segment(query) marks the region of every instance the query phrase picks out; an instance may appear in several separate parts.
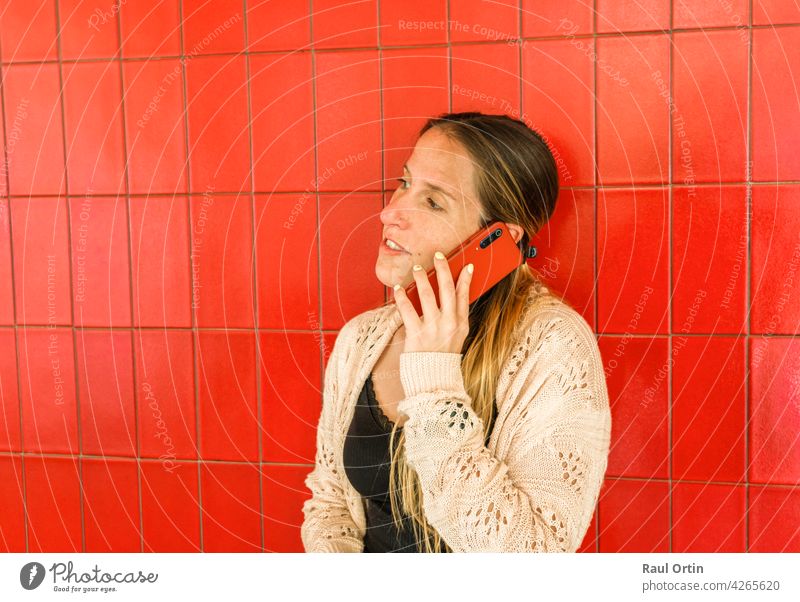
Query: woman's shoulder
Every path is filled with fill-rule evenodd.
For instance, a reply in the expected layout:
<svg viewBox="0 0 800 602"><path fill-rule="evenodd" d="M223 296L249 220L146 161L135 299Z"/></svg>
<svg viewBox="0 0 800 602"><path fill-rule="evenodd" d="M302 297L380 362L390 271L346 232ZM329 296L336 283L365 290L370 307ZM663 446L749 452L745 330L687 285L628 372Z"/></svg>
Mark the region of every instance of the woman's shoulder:
<svg viewBox="0 0 800 602"><path fill-rule="evenodd" d="M527 362L540 368L560 366L580 370L588 369L594 373L602 372L602 362L596 336L593 329L580 312L558 294L538 282L531 287L522 317L515 329L513 338L515 342L512 355L509 360L511 366L506 368L513 374L519 371L521 362Z"/></svg>
<svg viewBox="0 0 800 602"><path fill-rule="evenodd" d="M567 334L590 338L596 342L594 331L582 314L561 296L548 288L544 284L537 280L530 288L524 314L519 327L526 337L532 331L547 331L559 328Z"/></svg>

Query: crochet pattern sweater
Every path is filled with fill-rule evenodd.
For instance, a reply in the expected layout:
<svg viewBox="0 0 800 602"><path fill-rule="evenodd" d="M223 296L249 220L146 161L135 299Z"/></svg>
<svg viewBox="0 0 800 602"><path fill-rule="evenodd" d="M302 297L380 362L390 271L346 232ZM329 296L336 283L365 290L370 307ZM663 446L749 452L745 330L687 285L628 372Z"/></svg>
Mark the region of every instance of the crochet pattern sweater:
<svg viewBox="0 0 800 602"><path fill-rule="evenodd" d="M408 352L400 354L400 376L405 395L396 408L405 416L406 460L419 476L423 494L423 509L428 520L454 552L574 552L582 542L594 512L607 465L611 425L610 408L599 349L593 332L581 315L538 282L531 288L523 317L514 329L514 349L505 363L496 390L497 414L488 446L484 444L483 424L464 388L460 353ZM403 320L395 303L359 314L344 325L339 333L325 371L322 410L318 426L315 467L304 481L313 494L303 505L302 541L307 552L362 552L366 523L361 497L348 480L343 467L343 445L360 389Z"/></svg>

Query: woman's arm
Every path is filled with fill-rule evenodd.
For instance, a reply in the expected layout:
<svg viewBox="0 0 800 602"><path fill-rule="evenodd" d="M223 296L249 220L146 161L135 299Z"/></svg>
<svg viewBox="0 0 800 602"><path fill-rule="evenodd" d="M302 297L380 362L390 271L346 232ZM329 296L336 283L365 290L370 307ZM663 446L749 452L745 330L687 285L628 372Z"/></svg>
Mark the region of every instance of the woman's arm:
<svg viewBox="0 0 800 602"><path fill-rule="evenodd" d="M339 402L341 393L338 389L340 358L349 340L347 332L349 322L340 330L325 371L322 410L317 429L317 446L315 467L305 480L305 485L312 491L312 497L303 504L304 521L301 526L301 538L306 552L362 552L363 543L346 503L343 482L347 477L336 463L333 448L336 433L335 416L335 404Z"/></svg>
<svg viewBox="0 0 800 602"><path fill-rule="evenodd" d="M464 389L460 354L423 352L401 354L400 369L406 397L397 408L410 417L405 424L406 458L421 480L426 517L454 551L519 552L576 551L592 518L607 464L611 421L608 397L597 343L588 324L571 308L545 309L522 336L522 344L503 372L498 390L505 396L501 403L509 412L504 425L504 462L493 455L484 444L483 425Z"/></svg>

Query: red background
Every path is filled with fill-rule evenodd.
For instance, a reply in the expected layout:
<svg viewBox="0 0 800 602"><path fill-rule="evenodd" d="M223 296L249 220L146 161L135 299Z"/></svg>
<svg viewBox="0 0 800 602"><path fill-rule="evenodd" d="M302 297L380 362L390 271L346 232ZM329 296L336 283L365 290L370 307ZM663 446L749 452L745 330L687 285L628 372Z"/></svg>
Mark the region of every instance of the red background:
<svg viewBox="0 0 800 602"><path fill-rule="evenodd" d="M374 275L382 208L425 116L472 109L521 117L547 137L558 160L562 189L555 216L538 237L539 256L532 262L598 332L612 402L613 432L607 479L582 551L800 551L800 159L800 11L792 0L532 2L335 0L295 1L190 0L116 4L105 0L2 1L0 19L4 156L0 204L0 551L300 551L301 504L310 495L302 483L313 462L325 362L342 323L383 301L386 291Z"/></svg>

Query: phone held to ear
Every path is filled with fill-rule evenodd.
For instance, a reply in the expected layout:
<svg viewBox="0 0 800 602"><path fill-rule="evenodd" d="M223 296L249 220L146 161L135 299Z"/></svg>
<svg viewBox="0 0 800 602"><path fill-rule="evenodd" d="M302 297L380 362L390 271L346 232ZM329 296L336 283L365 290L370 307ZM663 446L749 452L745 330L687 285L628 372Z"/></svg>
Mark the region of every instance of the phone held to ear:
<svg viewBox="0 0 800 602"><path fill-rule="evenodd" d="M497 221L479 230L447 256L448 264L455 284L462 270L471 262L474 267L468 302L471 304L502 279L523 263L529 257L535 256L535 248L531 246L525 255L514 241L504 222ZM415 280L404 290L420 317L423 313ZM427 271L427 276L436 297L437 306L439 305L438 280L435 267Z"/></svg>

